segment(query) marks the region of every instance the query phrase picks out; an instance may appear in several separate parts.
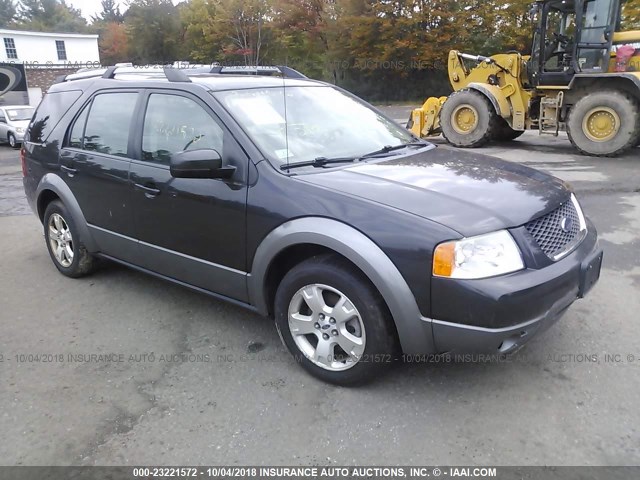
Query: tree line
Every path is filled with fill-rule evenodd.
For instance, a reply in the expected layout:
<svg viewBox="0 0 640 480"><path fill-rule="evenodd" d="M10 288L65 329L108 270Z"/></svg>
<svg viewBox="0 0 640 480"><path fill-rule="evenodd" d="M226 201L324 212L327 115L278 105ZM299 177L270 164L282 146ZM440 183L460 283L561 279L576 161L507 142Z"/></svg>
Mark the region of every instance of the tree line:
<svg viewBox="0 0 640 480"><path fill-rule="evenodd" d="M102 0L102 10L87 21L78 10L64 0L0 0L0 27L42 31L98 33L102 64L132 61L136 64L166 63L178 60L208 64L215 62L232 65L288 65L312 77L334 82L370 100L416 100L431 95L447 94L449 89L446 71L447 54L451 48L484 55L509 51L529 52L532 30L529 14L532 0L186 0L176 5L170 0L131 0L121 4L114 0ZM628 0L624 7L623 27L627 29L640 28L640 0Z"/></svg>

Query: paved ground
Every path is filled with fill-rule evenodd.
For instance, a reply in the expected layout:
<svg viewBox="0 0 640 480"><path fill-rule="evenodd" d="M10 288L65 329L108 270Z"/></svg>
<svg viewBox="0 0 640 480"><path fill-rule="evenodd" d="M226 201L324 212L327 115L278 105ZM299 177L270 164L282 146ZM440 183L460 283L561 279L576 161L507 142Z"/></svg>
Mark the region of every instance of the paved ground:
<svg viewBox="0 0 640 480"><path fill-rule="evenodd" d="M288 358L270 322L239 309L118 266L107 265L90 278L73 281L58 274L48 257L37 220L27 212L20 188L18 153L0 146L0 250L3 256L0 277L0 464L393 464L640 465L640 411L637 400L640 389L640 249L640 150L618 160L600 160L576 156L565 139L547 139L528 134L518 142L486 148L485 152L548 170L574 184L588 214L598 226L607 256L601 282L587 299L576 303L557 326L532 342L508 364L404 365L373 385L357 389L336 388L311 379ZM389 110L393 118L408 118L408 110ZM90 358L91 354L111 355L111 358Z"/></svg>

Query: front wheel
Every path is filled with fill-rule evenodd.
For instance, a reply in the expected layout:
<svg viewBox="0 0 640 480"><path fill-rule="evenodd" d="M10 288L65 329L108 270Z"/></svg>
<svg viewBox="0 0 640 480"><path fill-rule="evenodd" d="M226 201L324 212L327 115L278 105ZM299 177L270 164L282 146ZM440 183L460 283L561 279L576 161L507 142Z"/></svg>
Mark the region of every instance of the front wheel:
<svg viewBox="0 0 640 480"><path fill-rule="evenodd" d="M568 136L574 146L582 153L587 155L605 157L614 157L622 154L637 144L640 137L640 113L637 101L626 93L614 90L606 90L586 95L576 103L570 111L567 126Z"/></svg>
<svg viewBox="0 0 640 480"><path fill-rule="evenodd" d="M440 122L443 135L448 142L455 146L463 148L475 148L483 146L494 138L499 125L498 116L492 104L483 94L473 90L462 90L452 94L443 105L440 115Z"/></svg>
<svg viewBox="0 0 640 480"><path fill-rule="evenodd" d="M17 148L18 144L16 139L13 133L9 133L8 136L8 142L11 148Z"/></svg>
<svg viewBox="0 0 640 480"><path fill-rule="evenodd" d="M351 385L369 381L393 363L396 347L396 336L391 317L385 304L379 294L363 274L338 257L330 255L322 255L302 262L286 274L277 289L274 308L276 326L284 344L303 368L319 379L339 385Z"/></svg>

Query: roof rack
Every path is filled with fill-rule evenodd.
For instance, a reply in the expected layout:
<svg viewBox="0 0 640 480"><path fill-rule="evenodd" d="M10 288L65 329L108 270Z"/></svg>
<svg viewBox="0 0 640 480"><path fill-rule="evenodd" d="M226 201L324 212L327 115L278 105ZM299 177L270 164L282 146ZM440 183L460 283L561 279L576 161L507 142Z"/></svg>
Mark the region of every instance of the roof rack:
<svg viewBox="0 0 640 480"><path fill-rule="evenodd" d="M279 75L285 78L291 78L306 79L306 76L294 69L287 66L215 66L210 69L208 73L215 74L252 75Z"/></svg>
<svg viewBox="0 0 640 480"><path fill-rule="evenodd" d="M153 78L165 78L171 82L191 82L189 74L221 74L244 75L265 75L269 76L276 75L293 79L307 79L305 75L287 66L223 66L217 65L212 67L206 66L201 66L194 68L179 68L168 66L134 67L131 63L118 64L104 68L96 69L81 69L76 73L58 77L55 83L59 83L82 79L95 78L113 79L117 76L126 76L142 75Z"/></svg>
<svg viewBox="0 0 640 480"><path fill-rule="evenodd" d="M82 79L95 78L113 79L118 75L132 76L135 75L143 75L150 77L166 78L169 82L192 82L182 70L171 67L135 67L130 64L122 64L99 69L87 69L81 70L76 73L57 78L55 83L59 83Z"/></svg>

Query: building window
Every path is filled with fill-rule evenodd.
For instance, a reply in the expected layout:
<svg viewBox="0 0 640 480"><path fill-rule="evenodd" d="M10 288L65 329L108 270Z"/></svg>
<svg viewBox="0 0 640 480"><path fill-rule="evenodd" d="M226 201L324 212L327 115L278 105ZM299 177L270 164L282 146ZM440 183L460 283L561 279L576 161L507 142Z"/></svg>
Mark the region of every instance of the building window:
<svg viewBox="0 0 640 480"><path fill-rule="evenodd" d="M56 45L58 60L67 60L66 48L65 47L65 42L61 40L56 40Z"/></svg>
<svg viewBox="0 0 640 480"><path fill-rule="evenodd" d="M4 42L6 53L8 59L18 59L17 51L16 48L15 43L13 38L4 38Z"/></svg>

